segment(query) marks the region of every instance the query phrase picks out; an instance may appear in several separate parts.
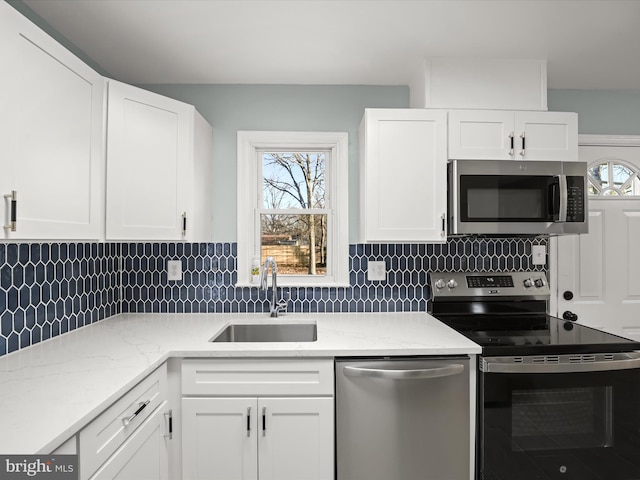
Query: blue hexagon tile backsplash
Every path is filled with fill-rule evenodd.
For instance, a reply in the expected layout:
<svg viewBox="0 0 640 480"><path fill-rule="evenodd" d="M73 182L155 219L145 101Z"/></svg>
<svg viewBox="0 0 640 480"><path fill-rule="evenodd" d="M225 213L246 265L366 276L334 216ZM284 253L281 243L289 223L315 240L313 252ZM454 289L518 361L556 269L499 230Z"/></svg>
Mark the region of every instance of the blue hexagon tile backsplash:
<svg viewBox="0 0 640 480"><path fill-rule="evenodd" d="M123 312L268 312L266 296L255 287L236 287L237 244L233 243L164 243L42 243L0 244L0 356ZM548 238L484 238L460 237L451 239L445 244L358 244L350 246L350 287L313 287L283 288L283 295L288 298L288 310L294 312L344 312L425 311L428 297L427 272L451 270L460 271L523 271L546 270L546 266L531 265L531 246L538 244L548 245ZM367 261L385 261L388 277L383 281L367 281ZM181 260L183 275L182 281L168 281L166 271L166 260Z"/></svg>

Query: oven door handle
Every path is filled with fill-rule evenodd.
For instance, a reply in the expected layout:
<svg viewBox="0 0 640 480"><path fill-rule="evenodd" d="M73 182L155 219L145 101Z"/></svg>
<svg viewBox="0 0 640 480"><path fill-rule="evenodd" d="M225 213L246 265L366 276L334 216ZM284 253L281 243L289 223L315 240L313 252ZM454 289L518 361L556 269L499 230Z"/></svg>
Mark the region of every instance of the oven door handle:
<svg viewBox="0 0 640 480"><path fill-rule="evenodd" d="M481 364L481 369L483 373L530 374L544 373L542 374L565 373L596 372L633 369L640 368L640 352L631 352L633 353L615 354L612 360L576 362L569 360L556 363L551 362L547 363L534 363L526 362L522 363L515 360L519 357L495 357L483 358Z"/></svg>
<svg viewBox="0 0 640 480"><path fill-rule="evenodd" d="M398 380L426 379L444 377L459 374L464 371L464 365L460 364L450 364L441 367L421 369L405 369L401 370L391 369L385 369L365 367L346 366L342 369L346 376L356 376L369 377Z"/></svg>

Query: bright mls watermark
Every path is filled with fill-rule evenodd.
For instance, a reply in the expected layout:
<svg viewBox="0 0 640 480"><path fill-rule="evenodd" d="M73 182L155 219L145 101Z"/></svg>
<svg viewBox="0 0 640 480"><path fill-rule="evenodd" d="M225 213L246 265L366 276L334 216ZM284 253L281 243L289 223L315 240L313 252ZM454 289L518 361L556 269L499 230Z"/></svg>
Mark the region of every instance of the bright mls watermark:
<svg viewBox="0 0 640 480"><path fill-rule="evenodd" d="M21 480L25 479L46 480L78 480L78 459L77 455L0 455L0 480Z"/></svg>

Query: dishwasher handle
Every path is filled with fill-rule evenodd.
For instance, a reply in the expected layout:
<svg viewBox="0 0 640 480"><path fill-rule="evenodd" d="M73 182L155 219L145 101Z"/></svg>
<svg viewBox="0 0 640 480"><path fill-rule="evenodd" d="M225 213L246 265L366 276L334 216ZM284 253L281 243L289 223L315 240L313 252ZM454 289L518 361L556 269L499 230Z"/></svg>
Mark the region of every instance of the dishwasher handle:
<svg viewBox="0 0 640 480"><path fill-rule="evenodd" d="M355 376L378 378L394 380L403 380L426 379L444 377L456 375L464 372L464 365L460 364L450 364L439 367L420 369L402 369L404 370L365 367L347 366L343 368L344 375L348 376L357 377Z"/></svg>

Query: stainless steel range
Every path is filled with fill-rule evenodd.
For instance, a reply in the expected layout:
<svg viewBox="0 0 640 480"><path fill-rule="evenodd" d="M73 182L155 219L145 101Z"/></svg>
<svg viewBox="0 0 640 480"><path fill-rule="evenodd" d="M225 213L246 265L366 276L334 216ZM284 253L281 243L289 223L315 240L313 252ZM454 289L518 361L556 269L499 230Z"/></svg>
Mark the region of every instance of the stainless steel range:
<svg viewBox="0 0 640 480"><path fill-rule="evenodd" d="M547 314L550 292L547 280L542 272L430 273L431 297L429 313L482 346L483 352L479 362L478 383L477 480L640 480L640 343L581 325L573 321L560 319Z"/></svg>

